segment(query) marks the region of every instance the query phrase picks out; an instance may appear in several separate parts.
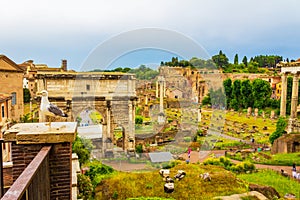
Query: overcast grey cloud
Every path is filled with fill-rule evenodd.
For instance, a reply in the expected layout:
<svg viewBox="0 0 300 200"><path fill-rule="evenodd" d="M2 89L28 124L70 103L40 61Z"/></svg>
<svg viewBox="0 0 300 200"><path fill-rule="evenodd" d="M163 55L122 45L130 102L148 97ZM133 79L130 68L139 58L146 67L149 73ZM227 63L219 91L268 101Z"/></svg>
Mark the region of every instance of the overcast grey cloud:
<svg viewBox="0 0 300 200"><path fill-rule="evenodd" d="M300 33L300 19L298 10L300 2L296 0L267 0L263 1L255 0L190 0L186 1L166 0L159 1L141 0L79 1L62 1L56 0L48 1L38 0L16 1L12 0L2 2L0 16L1 29L0 34L0 53L8 56L18 63L31 59L38 63L46 63L50 66L60 65L60 59L68 59L70 67L78 70L90 52L100 44L121 33L137 29L152 27L176 31L193 39L201 45L212 55L217 53L221 48L231 60L236 52L241 57L245 55L249 57L261 54L276 54L293 59L300 57L299 51ZM160 62L155 55L152 62ZM132 65L137 65L132 57ZM142 62L142 59L136 59L136 62Z"/></svg>

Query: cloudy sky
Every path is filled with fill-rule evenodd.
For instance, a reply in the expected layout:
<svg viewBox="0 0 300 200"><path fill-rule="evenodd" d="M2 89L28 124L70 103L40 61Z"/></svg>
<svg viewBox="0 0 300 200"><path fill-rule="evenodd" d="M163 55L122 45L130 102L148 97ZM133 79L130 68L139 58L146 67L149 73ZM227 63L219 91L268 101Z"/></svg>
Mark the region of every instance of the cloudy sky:
<svg viewBox="0 0 300 200"><path fill-rule="evenodd" d="M300 0L185 0L156 0L112 0L108 1L90 0L85 1L71 0L53 0L49 1L39 0L33 0L21 1L12 0L1 2L0 23L0 54L4 54L17 63L21 63L32 58L36 63L45 63L51 66L60 66L61 59L67 59L69 67L76 70L81 70L83 65L93 51L106 42L121 34L135 30L147 28L155 28L174 31L196 42L199 46L203 47L210 56L218 53L220 48L232 61L235 53L239 54L240 59L245 55L249 58L256 55L275 54L291 59L297 59L300 55ZM173 54L167 51L152 50L136 51L123 55L111 62L111 66L135 67L141 64L159 64L161 60L168 60ZM105 46L111 50L119 47L115 43L113 47ZM136 42L131 38L130 42ZM101 66L105 69L109 66Z"/></svg>

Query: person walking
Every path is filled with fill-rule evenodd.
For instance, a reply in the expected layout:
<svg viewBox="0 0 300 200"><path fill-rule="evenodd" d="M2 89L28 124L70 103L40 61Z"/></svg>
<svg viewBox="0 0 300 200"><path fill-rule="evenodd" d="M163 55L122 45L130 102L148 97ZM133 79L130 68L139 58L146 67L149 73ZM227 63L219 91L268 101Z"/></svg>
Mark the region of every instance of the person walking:
<svg viewBox="0 0 300 200"><path fill-rule="evenodd" d="M192 149L191 151L191 147L189 147L188 150L188 157L190 160L191 153Z"/></svg>
<svg viewBox="0 0 300 200"><path fill-rule="evenodd" d="M292 169L292 177L297 178L296 164L294 163L293 162Z"/></svg>

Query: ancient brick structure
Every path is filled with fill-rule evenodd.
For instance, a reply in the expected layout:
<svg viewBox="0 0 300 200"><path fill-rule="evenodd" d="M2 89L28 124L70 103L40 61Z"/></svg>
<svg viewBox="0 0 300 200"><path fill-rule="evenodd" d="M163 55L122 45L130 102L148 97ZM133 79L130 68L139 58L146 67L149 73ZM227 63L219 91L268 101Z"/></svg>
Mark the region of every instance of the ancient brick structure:
<svg viewBox="0 0 300 200"><path fill-rule="evenodd" d="M21 68L15 63L7 57L3 55L0 55L0 84L1 88L0 89L0 93L4 93L10 96L11 96L11 102L8 107L8 111L9 117L12 120L18 121L23 114L23 106L24 108L23 101L23 72Z"/></svg>
<svg viewBox="0 0 300 200"><path fill-rule="evenodd" d="M45 162L40 167L43 177L38 177L34 183L34 187L29 187L30 193L38 193L43 190L47 194L41 194L47 199L71 199L72 185L72 143L75 138L77 124L73 122L53 122L50 127L42 123L38 123L16 124L4 134L4 138L5 142L12 142L12 158L13 168L5 168L4 173L4 182L7 187L11 182L11 180L16 181L24 171L29 164L32 164L33 160L41 150L45 147L49 148L50 150ZM42 195L36 194L30 194L36 197ZM28 177L29 180L32 177Z"/></svg>

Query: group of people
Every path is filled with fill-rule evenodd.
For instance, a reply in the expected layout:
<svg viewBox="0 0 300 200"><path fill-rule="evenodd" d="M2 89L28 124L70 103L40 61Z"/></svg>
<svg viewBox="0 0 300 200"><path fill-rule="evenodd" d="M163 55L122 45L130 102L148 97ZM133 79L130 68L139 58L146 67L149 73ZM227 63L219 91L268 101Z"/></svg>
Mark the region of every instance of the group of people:
<svg viewBox="0 0 300 200"><path fill-rule="evenodd" d="M300 180L300 170L298 173L296 169L296 164L294 163L293 162L292 171L292 177Z"/></svg>

